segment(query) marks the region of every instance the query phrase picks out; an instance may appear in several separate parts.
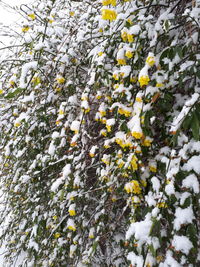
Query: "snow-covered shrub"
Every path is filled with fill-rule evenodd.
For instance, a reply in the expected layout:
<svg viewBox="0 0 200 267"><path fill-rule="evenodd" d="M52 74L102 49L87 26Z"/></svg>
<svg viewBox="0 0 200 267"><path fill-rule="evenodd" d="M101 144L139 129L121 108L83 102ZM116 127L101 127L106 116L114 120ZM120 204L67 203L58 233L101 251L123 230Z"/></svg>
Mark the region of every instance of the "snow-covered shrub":
<svg viewBox="0 0 200 267"><path fill-rule="evenodd" d="M200 108L199 102L200 84L200 56L199 35L200 1L157 1L123 0L81 1L41 0L30 7L26 6L21 7L24 18L20 34L16 36L12 47L6 48L1 57L1 121L1 181L7 205L1 219L3 224L6 216L8 222L4 230L2 237L7 247L6 258L9 263L13 262L20 253L25 252L22 266L66 266L184 266L197 266L200 260L198 249L199 208L200 142L199 138Z"/></svg>

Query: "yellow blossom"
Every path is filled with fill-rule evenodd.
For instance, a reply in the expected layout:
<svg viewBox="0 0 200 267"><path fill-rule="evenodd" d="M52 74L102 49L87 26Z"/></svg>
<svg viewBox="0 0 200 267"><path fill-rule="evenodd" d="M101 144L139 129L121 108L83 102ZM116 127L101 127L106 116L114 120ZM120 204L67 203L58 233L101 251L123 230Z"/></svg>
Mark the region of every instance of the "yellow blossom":
<svg viewBox="0 0 200 267"><path fill-rule="evenodd" d="M105 6L109 5L116 6L116 0L102 0L102 5Z"/></svg>
<svg viewBox="0 0 200 267"><path fill-rule="evenodd" d="M70 11L69 14L70 16L74 16L75 14L75 12L74 11Z"/></svg>
<svg viewBox="0 0 200 267"><path fill-rule="evenodd" d="M59 110L59 115L64 115L64 110Z"/></svg>
<svg viewBox="0 0 200 267"><path fill-rule="evenodd" d="M151 146L152 140L153 139L149 139L147 138L143 140L142 145L147 147Z"/></svg>
<svg viewBox="0 0 200 267"><path fill-rule="evenodd" d="M57 220L57 216L55 214L53 217L54 220Z"/></svg>
<svg viewBox="0 0 200 267"><path fill-rule="evenodd" d="M142 98L138 97L136 97L136 102L140 102L141 103L142 102Z"/></svg>
<svg viewBox="0 0 200 267"><path fill-rule="evenodd" d="M130 80L130 82L136 83L137 81L137 77L131 77Z"/></svg>
<svg viewBox="0 0 200 267"><path fill-rule="evenodd" d="M101 52L98 52L98 56L102 56L104 54L101 50Z"/></svg>
<svg viewBox="0 0 200 267"><path fill-rule="evenodd" d="M94 153L89 153L89 155L92 159L95 155Z"/></svg>
<svg viewBox="0 0 200 267"><path fill-rule="evenodd" d="M34 13L30 14L28 16L30 19L35 20L36 17Z"/></svg>
<svg viewBox="0 0 200 267"><path fill-rule="evenodd" d="M151 172L157 172L157 167L152 165L150 165L149 168Z"/></svg>
<svg viewBox="0 0 200 267"><path fill-rule="evenodd" d="M106 125L107 131L110 132L111 132L111 125Z"/></svg>
<svg viewBox="0 0 200 267"><path fill-rule="evenodd" d="M134 171L138 169L138 165L136 161L137 161L137 158L135 157L133 157L130 163L131 163L131 166Z"/></svg>
<svg viewBox="0 0 200 267"><path fill-rule="evenodd" d="M124 42L126 42L128 40L127 37L127 32L123 31L121 33L121 37Z"/></svg>
<svg viewBox="0 0 200 267"><path fill-rule="evenodd" d="M3 94L4 92L4 90L0 89L0 94Z"/></svg>
<svg viewBox="0 0 200 267"><path fill-rule="evenodd" d="M126 57L131 58L133 57L133 53L129 50L127 50L125 54Z"/></svg>
<svg viewBox="0 0 200 267"><path fill-rule="evenodd" d="M139 77L139 82L141 87L145 85L149 85L148 84L150 80L148 75L143 75Z"/></svg>
<svg viewBox="0 0 200 267"><path fill-rule="evenodd" d="M141 188L138 182L139 181L133 180L132 181L126 184L124 188L128 194L129 193L140 194L141 192Z"/></svg>
<svg viewBox="0 0 200 267"><path fill-rule="evenodd" d="M155 63L155 57L153 56L148 56L146 60L146 62L149 66L153 66Z"/></svg>
<svg viewBox="0 0 200 267"><path fill-rule="evenodd" d="M101 29L100 27L99 32L102 33L103 31L102 27Z"/></svg>
<svg viewBox="0 0 200 267"><path fill-rule="evenodd" d="M99 111L102 117L106 115L106 111L102 110L100 111Z"/></svg>
<svg viewBox="0 0 200 267"><path fill-rule="evenodd" d="M136 138L137 139L141 139L143 137L143 133L141 132L134 132L136 131L132 132L132 136Z"/></svg>
<svg viewBox="0 0 200 267"><path fill-rule="evenodd" d="M69 230L76 231L76 227L72 225L68 225L70 226L67 227Z"/></svg>
<svg viewBox="0 0 200 267"><path fill-rule="evenodd" d="M56 92L60 92L62 89L63 88L57 87L55 89Z"/></svg>
<svg viewBox="0 0 200 267"><path fill-rule="evenodd" d="M118 64L121 65L126 65L126 60L124 59L117 59Z"/></svg>
<svg viewBox="0 0 200 267"><path fill-rule="evenodd" d="M75 216L76 215L76 211L72 209L69 209L68 211L70 216Z"/></svg>
<svg viewBox="0 0 200 267"><path fill-rule="evenodd" d="M116 11L107 9L103 9L102 12L102 19L106 20L110 20L111 21L116 20L117 16L117 15Z"/></svg>
<svg viewBox="0 0 200 267"><path fill-rule="evenodd" d="M77 142L72 142L71 141L70 146L73 147L77 146Z"/></svg>
<svg viewBox="0 0 200 267"><path fill-rule="evenodd" d="M58 233L55 233L54 236L55 238L59 238L61 236L60 233L56 232Z"/></svg>
<svg viewBox="0 0 200 267"><path fill-rule="evenodd" d="M57 126L59 126L61 122L62 121L57 120L56 123Z"/></svg>
<svg viewBox="0 0 200 267"><path fill-rule="evenodd" d="M119 80L119 75L117 74L113 74L114 81L115 80Z"/></svg>
<svg viewBox="0 0 200 267"><path fill-rule="evenodd" d="M31 28L28 26L26 26L22 28L22 32L26 32Z"/></svg>
<svg viewBox="0 0 200 267"><path fill-rule="evenodd" d="M56 80L58 84L63 84L65 82L65 78L61 76L59 77L57 77Z"/></svg>
<svg viewBox="0 0 200 267"><path fill-rule="evenodd" d="M165 85L162 83L156 83L156 87L159 88L159 87L163 87Z"/></svg>
<svg viewBox="0 0 200 267"><path fill-rule="evenodd" d="M134 41L134 39L132 34L127 34L127 38L129 43L135 42Z"/></svg>
<svg viewBox="0 0 200 267"><path fill-rule="evenodd" d="M127 21L131 26L133 23L131 19L127 19Z"/></svg>
<svg viewBox="0 0 200 267"><path fill-rule="evenodd" d="M164 202L159 202L158 204L157 202L157 207L160 208L167 208L169 206Z"/></svg>
<svg viewBox="0 0 200 267"><path fill-rule="evenodd" d="M18 127L22 124L19 122L15 122L14 126L17 127Z"/></svg>
<svg viewBox="0 0 200 267"><path fill-rule="evenodd" d="M102 133L100 134L106 137L107 136L107 132L104 130L103 130L99 133Z"/></svg>

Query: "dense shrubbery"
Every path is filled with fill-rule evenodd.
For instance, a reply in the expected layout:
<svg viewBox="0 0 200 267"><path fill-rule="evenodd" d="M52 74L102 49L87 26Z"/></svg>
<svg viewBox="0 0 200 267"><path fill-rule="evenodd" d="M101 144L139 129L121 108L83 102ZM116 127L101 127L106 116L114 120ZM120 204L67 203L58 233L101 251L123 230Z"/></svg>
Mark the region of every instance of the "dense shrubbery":
<svg viewBox="0 0 200 267"><path fill-rule="evenodd" d="M22 266L156 266L198 266L200 259L198 248L199 208L200 143L199 139L200 113L199 97L200 89L200 58L199 33L200 1L186 1L154 0L150 1L124 0L83 1L42 0L30 7L22 5L21 10L24 17L21 33L14 36L13 46L4 49L1 58L0 92L1 96L1 178L6 204L1 220L7 220L2 237L7 246L6 257L9 267L22 252L24 258Z"/></svg>

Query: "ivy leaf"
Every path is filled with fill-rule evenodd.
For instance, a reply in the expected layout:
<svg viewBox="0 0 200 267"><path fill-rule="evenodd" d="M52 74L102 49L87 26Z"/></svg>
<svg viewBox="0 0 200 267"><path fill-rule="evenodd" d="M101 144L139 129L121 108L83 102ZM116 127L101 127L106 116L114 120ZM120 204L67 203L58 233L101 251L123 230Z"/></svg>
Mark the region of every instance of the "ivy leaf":
<svg viewBox="0 0 200 267"><path fill-rule="evenodd" d="M192 133L195 140L199 140L199 129L200 127L198 118L196 112L193 113L191 124L192 132Z"/></svg>

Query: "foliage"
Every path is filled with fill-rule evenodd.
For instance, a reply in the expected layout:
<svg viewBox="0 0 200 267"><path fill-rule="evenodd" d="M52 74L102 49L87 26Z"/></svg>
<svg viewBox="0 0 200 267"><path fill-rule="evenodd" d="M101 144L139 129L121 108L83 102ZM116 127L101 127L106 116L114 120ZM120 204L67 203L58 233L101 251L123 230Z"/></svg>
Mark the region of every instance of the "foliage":
<svg viewBox="0 0 200 267"><path fill-rule="evenodd" d="M6 263L11 264L23 253L22 266L161 266L198 266L200 259L198 248L199 214L199 206L200 142L199 138L200 116L199 94L200 90L200 55L199 36L200 1L154 0L124 0L83 1L42 0L31 6L21 6L21 12L24 17L20 34L17 32L12 45L4 48L1 58L0 92L1 96L1 179L6 205L1 218L2 225L7 217L2 237L6 245Z"/></svg>

